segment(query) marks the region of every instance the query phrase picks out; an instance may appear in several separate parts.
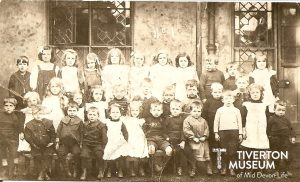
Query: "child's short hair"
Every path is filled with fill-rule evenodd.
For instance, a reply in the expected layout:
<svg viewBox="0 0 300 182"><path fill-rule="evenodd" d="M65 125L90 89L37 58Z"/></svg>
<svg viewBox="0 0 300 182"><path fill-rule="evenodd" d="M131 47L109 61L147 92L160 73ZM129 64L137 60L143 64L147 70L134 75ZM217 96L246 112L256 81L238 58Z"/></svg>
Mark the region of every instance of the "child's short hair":
<svg viewBox="0 0 300 182"><path fill-rule="evenodd" d="M147 84L151 85L152 88L153 84L153 83L151 79L147 77L145 77L141 83L141 86L145 85L143 84Z"/></svg>
<svg viewBox="0 0 300 182"><path fill-rule="evenodd" d="M175 96L175 89L173 85L172 85L165 87L165 88L163 92L163 96L164 95L167 93L173 93Z"/></svg>
<svg viewBox="0 0 300 182"><path fill-rule="evenodd" d="M190 105L190 111L191 111L195 108L200 107L202 111L203 105L201 101L193 101Z"/></svg>
<svg viewBox="0 0 300 182"><path fill-rule="evenodd" d="M36 98L39 105L41 102L40 97L38 93L36 92L28 92L24 95L24 99L27 103L28 102L30 98Z"/></svg>
<svg viewBox="0 0 300 182"><path fill-rule="evenodd" d="M114 51L115 52L118 54L119 58L120 59L119 64L125 64L125 58L122 52L119 48L112 48L112 50L111 48L107 54L107 64L112 64L111 59L111 57Z"/></svg>
<svg viewBox="0 0 300 182"><path fill-rule="evenodd" d="M222 84L218 82L215 82L211 84L211 91L216 90L223 90L223 85Z"/></svg>
<svg viewBox="0 0 300 182"><path fill-rule="evenodd" d="M224 92L223 90L222 97L223 98L226 96L230 96L234 98L235 100L235 95L233 91L229 90L225 90Z"/></svg>
<svg viewBox="0 0 300 182"><path fill-rule="evenodd" d="M55 84L57 85L61 88L60 95L64 94L63 93L63 84L61 78L57 77L53 77L49 82L48 86L47 87L47 96L48 96L52 95L51 90L50 91L52 85Z"/></svg>
<svg viewBox="0 0 300 182"><path fill-rule="evenodd" d="M21 56L17 58L17 62L16 65L19 65L21 63L27 63L25 64L29 65L29 58L26 56Z"/></svg>
<svg viewBox="0 0 300 182"><path fill-rule="evenodd" d="M76 108L77 111L79 108L78 104L76 102L72 101L70 101L67 106L66 109L67 110L70 108Z"/></svg>
<svg viewBox="0 0 300 182"><path fill-rule="evenodd" d="M186 85L185 83L185 88L194 87L194 85L197 89L198 87L198 81L194 79L190 80L187 80Z"/></svg>
<svg viewBox="0 0 300 182"><path fill-rule="evenodd" d="M145 64L146 59L144 55L139 51L135 51L131 53L131 57L130 62L131 62L131 66L134 66L134 60L136 56L141 56L143 59L144 60L143 65Z"/></svg>
<svg viewBox="0 0 300 182"><path fill-rule="evenodd" d="M114 103L110 105L108 109L108 112L110 115L112 108L117 107L120 111L121 113L122 108L120 104Z"/></svg>
<svg viewBox="0 0 300 182"><path fill-rule="evenodd" d="M75 56L75 60L74 65L76 68L78 65L78 63L77 58L78 60L78 55L76 51L72 49L67 49L62 52L64 52L63 59L63 65L66 66L66 58L67 54L71 54Z"/></svg>
<svg viewBox="0 0 300 182"><path fill-rule="evenodd" d="M194 64L192 63L189 55L185 52L182 52L178 54L175 59L175 63L176 67L180 67L179 62L179 58L184 57L186 57L188 61L188 67Z"/></svg>
<svg viewBox="0 0 300 182"><path fill-rule="evenodd" d="M86 66L89 59L90 60L94 60L95 61L95 65L96 69L102 69L100 62L100 60L97 55L97 54L91 52L87 54L86 59Z"/></svg>
<svg viewBox="0 0 300 182"><path fill-rule="evenodd" d="M172 61L169 57L167 52L164 50L159 50L157 54L154 56L153 61L153 65L158 63L159 62L158 59L161 54L165 54L167 58L167 64L172 65Z"/></svg>
<svg viewBox="0 0 300 182"><path fill-rule="evenodd" d="M175 99L170 102L170 107L175 104L181 105L180 106L182 109L183 105L181 101L177 99Z"/></svg>
<svg viewBox="0 0 300 182"><path fill-rule="evenodd" d="M50 50L51 52L51 60L50 61L51 63L55 62L54 57L54 52L51 47L47 46L43 46L45 47L42 47L38 54L38 59L42 61L43 61L42 57L44 49L45 50Z"/></svg>
<svg viewBox="0 0 300 182"><path fill-rule="evenodd" d="M249 78L246 76L240 76L236 77L236 79L235 83L236 83L240 80L247 81L245 82L249 83Z"/></svg>
<svg viewBox="0 0 300 182"><path fill-rule="evenodd" d="M278 100L275 102L274 109L275 109L279 106L286 107L287 106L287 102L283 100Z"/></svg>
<svg viewBox="0 0 300 182"><path fill-rule="evenodd" d="M91 108L90 106L87 110L87 113L92 112L97 112L97 113L99 117L99 111L97 107L93 106Z"/></svg>
<svg viewBox="0 0 300 182"><path fill-rule="evenodd" d="M159 107L162 109L163 109L163 106L161 102L157 101L153 102L150 104L150 110L154 108Z"/></svg>
<svg viewBox="0 0 300 182"><path fill-rule="evenodd" d="M231 62L227 64L226 67L226 71L227 73L230 68L234 68L238 69L238 65L234 62Z"/></svg>
<svg viewBox="0 0 300 182"><path fill-rule="evenodd" d="M251 90L256 89L260 90L261 93L263 93L264 89L261 85L254 83L252 83L252 84L248 86L248 92L250 93Z"/></svg>
<svg viewBox="0 0 300 182"><path fill-rule="evenodd" d="M258 52L258 53L254 55L254 57L253 70L257 69L257 60L261 60L262 59L266 61L266 68L270 68L268 67L270 66L267 58L267 54L266 56L263 52Z"/></svg>
<svg viewBox="0 0 300 182"><path fill-rule="evenodd" d="M6 97L8 98L4 98L3 103L4 105L8 103L13 104L15 107L17 104L17 100L13 97Z"/></svg>
<svg viewBox="0 0 300 182"><path fill-rule="evenodd" d="M90 92L89 101L94 101L93 96L95 90L100 90L102 94L102 99L100 100L105 100L104 95L104 91L102 86L100 85L94 85L90 88Z"/></svg>
<svg viewBox="0 0 300 182"><path fill-rule="evenodd" d="M209 54L208 56L207 54L205 61L207 62L211 62L215 64L216 65L218 65L219 61L218 56L214 54Z"/></svg>
<svg viewBox="0 0 300 182"><path fill-rule="evenodd" d="M112 91L113 93L117 91L125 91L126 93L127 89L126 86L123 84L115 84L114 86L113 84Z"/></svg>

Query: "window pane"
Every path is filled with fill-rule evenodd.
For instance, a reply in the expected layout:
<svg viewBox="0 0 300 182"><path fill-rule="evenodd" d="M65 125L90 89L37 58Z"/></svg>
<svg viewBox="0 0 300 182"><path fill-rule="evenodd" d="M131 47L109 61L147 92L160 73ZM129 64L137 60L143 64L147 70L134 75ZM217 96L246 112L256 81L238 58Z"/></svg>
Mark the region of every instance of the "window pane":
<svg viewBox="0 0 300 182"><path fill-rule="evenodd" d="M76 37L77 39L76 44L81 45L89 45L89 10L86 8L77 8L76 11Z"/></svg>
<svg viewBox="0 0 300 182"><path fill-rule="evenodd" d="M296 62L296 47L282 47L281 51L282 59L283 61L284 59L284 63L289 64L295 64Z"/></svg>

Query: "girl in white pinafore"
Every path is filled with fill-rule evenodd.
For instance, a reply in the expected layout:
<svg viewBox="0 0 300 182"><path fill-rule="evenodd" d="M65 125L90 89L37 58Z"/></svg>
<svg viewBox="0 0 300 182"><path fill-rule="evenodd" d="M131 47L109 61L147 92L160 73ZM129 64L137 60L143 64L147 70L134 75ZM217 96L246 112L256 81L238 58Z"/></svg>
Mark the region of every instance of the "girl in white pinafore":
<svg viewBox="0 0 300 182"><path fill-rule="evenodd" d="M245 120L244 133L244 141L240 144L243 146L247 148L256 149L268 149L269 147L269 141L266 133L267 127L267 123L266 112L267 106L266 104L262 102L262 87L259 85L254 83L249 86L249 90L250 96L251 97L250 101L246 102L243 103L243 107L241 111L244 122Z"/></svg>

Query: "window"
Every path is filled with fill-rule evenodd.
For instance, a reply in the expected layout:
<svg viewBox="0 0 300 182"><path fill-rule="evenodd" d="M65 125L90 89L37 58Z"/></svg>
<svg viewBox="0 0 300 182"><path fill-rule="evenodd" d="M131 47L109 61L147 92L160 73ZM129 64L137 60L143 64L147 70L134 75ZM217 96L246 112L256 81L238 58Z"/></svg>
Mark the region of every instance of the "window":
<svg viewBox="0 0 300 182"><path fill-rule="evenodd" d="M247 73L252 70L253 59L255 54L260 52L266 55L268 59L269 63L273 64L275 47L274 46L274 33L273 28L274 26L272 20L273 15L273 11L272 4L270 3L255 2L251 3L247 2L239 2L234 4L234 60L239 63L241 70Z"/></svg>
<svg viewBox="0 0 300 182"><path fill-rule="evenodd" d="M131 8L131 3L128 1L95 1L91 2L83 1L52 1L49 2L49 43L54 48L56 60L60 61L63 54L62 50L68 48L72 48L78 52L80 63L82 65L86 55L90 52L96 53L102 61L106 59L107 53L111 47L116 47L120 48L127 59L128 60L132 46L132 31L131 27L132 23Z"/></svg>

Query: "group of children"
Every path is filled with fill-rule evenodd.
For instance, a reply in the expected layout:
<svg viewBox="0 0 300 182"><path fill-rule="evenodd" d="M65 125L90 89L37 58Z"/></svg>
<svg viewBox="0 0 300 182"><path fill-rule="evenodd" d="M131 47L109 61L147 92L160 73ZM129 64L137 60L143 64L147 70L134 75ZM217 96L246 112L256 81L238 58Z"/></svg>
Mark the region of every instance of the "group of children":
<svg viewBox="0 0 300 182"><path fill-rule="evenodd" d="M189 176L196 176L197 163L203 162L206 166L209 175L219 172L226 176L229 162L236 160L236 152L239 148L245 150L286 150L290 142L295 143L295 137L289 121L284 117L286 102L278 101L278 87L275 71L269 69L265 55L256 55L254 69L248 76L239 74L237 64L229 63L226 70L229 76L226 80L223 73L217 69L218 59L215 55L209 55L205 62L206 71L198 78L196 70L189 56L185 53L179 53L175 60L177 66L174 67L166 52L160 51L154 59L154 64L149 67L145 65L145 57L138 51L132 55L130 66L126 64L120 49L114 48L108 52L106 65L103 64L96 54L91 53L87 55L83 70L79 70L77 52L71 49L65 50L62 69L53 63L53 52L50 47L44 47L38 54L41 63L34 67L31 73L27 72L29 60L25 55L17 59L18 71L11 75L8 88L11 97L4 99L4 111L0 113L0 135L2 166L11 177L17 173L18 159L29 154L33 158L38 180L50 180L52 157L58 155L59 167L65 176L86 180L91 162L94 161L93 171L97 171L97 178L111 177L114 172L122 179L125 166L129 165L128 176L144 175L148 163L155 172L161 173L172 155L175 159L176 172L180 177L183 173L183 167L189 166ZM225 148L226 150L221 170L217 168L216 148ZM25 157L24 169L29 169L29 158ZM235 170L229 169L230 175L235 176ZM280 170L286 170L285 166Z"/></svg>

